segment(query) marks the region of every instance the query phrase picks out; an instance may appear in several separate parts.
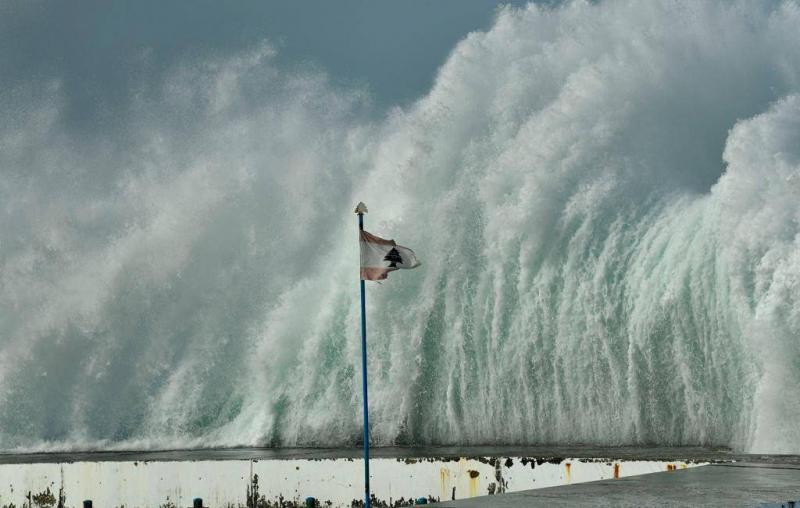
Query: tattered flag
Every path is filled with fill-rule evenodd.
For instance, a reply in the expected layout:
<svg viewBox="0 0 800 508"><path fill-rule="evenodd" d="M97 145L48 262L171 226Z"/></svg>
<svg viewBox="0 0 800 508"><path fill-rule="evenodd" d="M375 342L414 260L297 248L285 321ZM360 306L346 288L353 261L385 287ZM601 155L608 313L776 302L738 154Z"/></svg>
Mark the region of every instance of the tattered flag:
<svg viewBox="0 0 800 508"><path fill-rule="evenodd" d="M387 278L389 272L401 269L408 269L415 268L420 265L416 258L415 253L409 248L397 245L394 240L387 240L376 236L366 231L360 230L361 265L361 280L383 280Z"/></svg>

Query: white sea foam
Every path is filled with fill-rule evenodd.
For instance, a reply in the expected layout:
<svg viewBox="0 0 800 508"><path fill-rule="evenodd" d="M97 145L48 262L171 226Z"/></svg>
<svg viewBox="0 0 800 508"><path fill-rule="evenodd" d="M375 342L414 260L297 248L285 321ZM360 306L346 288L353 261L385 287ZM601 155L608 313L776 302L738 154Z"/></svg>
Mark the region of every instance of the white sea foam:
<svg viewBox="0 0 800 508"><path fill-rule="evenodd" d="M119 128L80 136L65 130L58 82L2 93L0 137L0 278L0 447L10 449L44 448L261 444L343 445L359 439L360 399L355 218L350 209L359 200L370 206L366 227L415 248L425 265L368 289L372 424L376 443L549 443L729 445L744 451L799 452L800 434L800 292L800 8L797 3L619 1L501 10L489 32L471 34L454 49L428 94L406 109L396 108L378 121L364 92L333 87L321 75L288 73L274 64L274 51L268 44L233 59L210 58L187 63L135 97L133 110Z"/></svg>

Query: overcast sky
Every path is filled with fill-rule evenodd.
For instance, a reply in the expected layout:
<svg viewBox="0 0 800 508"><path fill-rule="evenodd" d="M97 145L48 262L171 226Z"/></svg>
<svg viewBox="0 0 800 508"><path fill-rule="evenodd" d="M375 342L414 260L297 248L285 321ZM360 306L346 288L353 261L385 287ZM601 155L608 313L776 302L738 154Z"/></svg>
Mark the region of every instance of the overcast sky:
<svg viewBox="0 0 800 508"><path fill-rule="evenodd" d="M101 112L115 111L123 106L134 84L155 79L182 59L210 54L218 56L236 52L268 40L279 49L278 63L283 67L312 66L325 71L336 85L367 87L380 111L385 106L408 103L428 91L437 70L457 42L472 31L489 28L499 4L525 4L519 0L506 1L488 0L446 0L400 2L378 1L294 2L260 1L213 2L208 0L161 1L157 0L117 1L100 0L54 1L0 0L0 86L24 86L32 81L59 79L67 101L66 114L73 120L87 120ZM141 64L146 56L147 66Z"/></svg>

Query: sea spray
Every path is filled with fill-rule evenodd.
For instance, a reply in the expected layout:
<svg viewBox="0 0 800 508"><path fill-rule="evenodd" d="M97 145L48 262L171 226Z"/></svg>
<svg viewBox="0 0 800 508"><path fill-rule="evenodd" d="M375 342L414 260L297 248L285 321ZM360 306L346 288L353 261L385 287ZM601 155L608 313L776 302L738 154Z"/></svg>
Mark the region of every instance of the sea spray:
<svg viewBox="0 0 800 508"><path fill-rule="evenodd" d="M3 117L14 119L0 127L1 212L0 217L0 446L5 449L240 445L350 445L360 436L356 240L352 205L362 200L370 206L370 230L415 246L425 266L408 277L369 287L371 419L376 444L550 443L716 445L754 451L798 452L800 403L793 394L800 385L800 200L800 8L797 3L689 2L636 3L620 1L500 10L490 31L467 35L443 65L430 92L412 105L377 115L364 91L336 88L320 75L279 69L268 43L236 58L191 61L137 95L124 128L81 137L64 129L58 82L2 94Z"/></svg>

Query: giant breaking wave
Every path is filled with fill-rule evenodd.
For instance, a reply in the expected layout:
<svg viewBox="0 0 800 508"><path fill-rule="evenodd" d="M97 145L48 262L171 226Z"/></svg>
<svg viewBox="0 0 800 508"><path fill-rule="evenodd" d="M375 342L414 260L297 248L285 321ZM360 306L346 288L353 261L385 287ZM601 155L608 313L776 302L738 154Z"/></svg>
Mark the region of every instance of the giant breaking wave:
<svg viewBox="0 0 800 508"><path fill-rule="evenodd" d="M490 31L467 35L444 63L429 94L408 107L376 112L366 91L332 86L322 74L280 69L268 43L239 56L198 58L131 92L131 107L118 128L77 133L65 128L63 91L58 80L0 92L0 312L0 449L24 449L247 445L349 445L360 438L356 233L352 205L361 199L371 206L367 227L414 247L426 263L421 269L368 288L373 436L377 444L584 443L611 445L718 445L753 451L800 452L800 63L799 3L616 1L500 10Z"/></svg>

